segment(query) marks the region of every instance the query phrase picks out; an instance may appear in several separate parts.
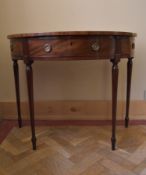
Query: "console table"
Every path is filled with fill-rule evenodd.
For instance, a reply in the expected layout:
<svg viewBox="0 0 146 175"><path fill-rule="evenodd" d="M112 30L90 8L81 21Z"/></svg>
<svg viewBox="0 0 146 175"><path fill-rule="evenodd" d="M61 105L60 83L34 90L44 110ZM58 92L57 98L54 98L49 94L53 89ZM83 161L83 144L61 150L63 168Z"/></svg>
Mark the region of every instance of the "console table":
<svg viewBox="0 0 146 175"><path fill-rule="evenodd" d="M131 88L132 62L133 57L134 59L134 53L135 45L134 40L137 34L128 32L104 31L72 31L68 32L54 32L42 33L20 34L8 35L8 39L10 39L11 55L13 63L15 81L16 93L17 108L18 116L18 121L19 127L22 127L22 122L20 106L20 101L19 78L19 72L18 61L21 60L25 62L26 68L26 72L28 92L30 121L31 125L32 139L32 144L33 150L36 150L35 122L34 117L34 108L33 85L33 76L32 63L35 61L46 61L81 60L99 60L106 59L107 61L111 61L112 65L112 135L111 140L112 146L112 150L115 150L116 146L116 122L117 100L118 78L118 64L120 60L126 58L128 59L127 66L127 83L126 106L125 123L125 127L128 127L129 117L130 90Z"/></svg>

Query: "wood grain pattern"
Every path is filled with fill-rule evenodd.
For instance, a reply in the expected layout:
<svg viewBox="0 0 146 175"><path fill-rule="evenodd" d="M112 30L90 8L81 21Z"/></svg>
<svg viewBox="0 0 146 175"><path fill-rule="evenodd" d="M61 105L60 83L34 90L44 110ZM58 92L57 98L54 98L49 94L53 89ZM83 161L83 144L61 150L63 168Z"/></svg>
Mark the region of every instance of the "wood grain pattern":
<svg viewBox="0 0 146 175"><path fill-rule="evenodd" d="M58 120L52 119L54 120L35 120L36 126L106 126L111 125L111 120L78 120ZM14 120L6 119L0 122L0 145L7 136L11 130L15 127L17 127L17 120ZM146 125L146 120L138 119L140 120L130 120L130 125L133 126L142 125ZM124 121L122 120L117 120L117 125L119 126L123 126ZM23 122L24 126L28 126L30 124L29 120L23 120Z"/></svg>
<svg viewBox="0 0 146 175"><path fill-rule="evenodd" d="M125 36L132 36L134 37L138 35L135 33L128 32L114 31L63 31L61 32L53 32L37 33L30 33L16 34L8 35L9 40L10 39L15 38L25 38L30 37L28 38L35 37L50 36L70 36L74 35L72 36L85 35L107 35L118 36L116 35Z"/></svg>
<svg viewBox="0 0 146 175"><path fill-rule="evenodd" d="M64 100L56 101L41 101L35 102L35 109L36 119L55 120L106 120L110 120L111 118L111 101L93 100L89 101L75 100L70 100L62 101ZM130 110L130 118L133 119L145 119L146 113L146 102L141 100L137 101L131 101ZM16 103L14 102L1 102L0 105L1 112L1 116L3 116L3 119L16 119L17 114L16 107ZM124 120L125 112L125 102L123 101L118 101L117 108L117 119L120 120ZM22 118L24 119L28 119L28 107L27 102L21 102L21 106Z"/></svg>
<svg viewBox="0 0 146 175"><path fill-rule="evenodd" d="M14 41L11 41L10 45L12 58L15 57L20 58L18 59L22 59L23 53L23 43L20 39L20 41L16 40L12 40Z"/></svg>
<svg viewBox="0 0 146 175"><path fill-rule="evenodd" d="M113 38L109 37L78 37L80 38L74 37L63 37L65 38L55 39L57 38L35 39L29 39L28 41L30 57L34 57L38 58L38 57L43 60L45 58L43 57L55 58L59 59L61 56L63 60L66 56L67 58L65 59L70 59L67 57L84 57L83 59L91 57L97 57L104 58L108 56L112 56L114 53L114 49L113 44L114 46L114 42ZM96 43L100 46L99 51L94 51L92 50L92 46L95 42ZM47 44L51 47L51 51L49 52L45 52L44 49L45 44ZM92 58L95 59L97 58Z"/></svg>
<svg viewBox="0 0 146 175"><path fill-rule="evenodd" d="M0 146L0 174L3 175L45 175L65 175L134 175L145 175L146 169L146 156L145 152L146 146L145 138L146 130L146 126L140 125L142 126L132 126L125 130L123 126L118 126L117 130L118 136L118 142L119 148L113 153L110 148L109 132L112 128L108 126L96 127L83 126L85 127L73 126L45 127L36 127L36 134L38 138L38 150L35 152L32 151L30 141L31 138L28 127L26 126L20 129L16 127L11 131L7 137Z"/></svg>
<svg viewBox="0 0 146 175"><path fill-rule="evenodd" d="M118 40L119 44L119 53L118 53L120 58L124 58L133 57L134 55L134 37L128 35L126 36L118 36L118 37L111 35L104 36L96 35L91 36L89 35L71 36L63 35L59 37L55 36L53 36L47 35L49 36L40 37L34 38L36 37L25 39L27 38L14 38L16 39L11 38L11 51L12 59L15 59L22 60L24 55L26 61L27 60L37 60L41 61L50 60L56 60L60 61L67 60L88 60L105 59L109 59L114 58L116 50L116 43ZM99 50L95 51L92 49L92 45L96 43L99 47ZM50 48L51 46L51 51L49 52L45 52L45 44L48 44ZM27 47L27 54L25 51Z"/></svg>

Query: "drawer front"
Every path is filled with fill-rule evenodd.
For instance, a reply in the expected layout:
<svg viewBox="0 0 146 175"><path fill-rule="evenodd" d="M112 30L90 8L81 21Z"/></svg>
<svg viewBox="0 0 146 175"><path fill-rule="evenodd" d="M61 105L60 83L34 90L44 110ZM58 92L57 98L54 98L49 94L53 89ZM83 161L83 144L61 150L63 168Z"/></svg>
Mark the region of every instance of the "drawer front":
<svg viewBox="0 0 146 175"><path fill-rule="evenodd" d="M28 46L29 50L30 57L38 58L43 57L51 58L60 57L64 58L67 57L102 57L104 58L114 54L114 42L112 38L110 37L93 37L91 38L74 38L70 39L66 38L52 39L29 39L28 43L29 47Z"/></svg>

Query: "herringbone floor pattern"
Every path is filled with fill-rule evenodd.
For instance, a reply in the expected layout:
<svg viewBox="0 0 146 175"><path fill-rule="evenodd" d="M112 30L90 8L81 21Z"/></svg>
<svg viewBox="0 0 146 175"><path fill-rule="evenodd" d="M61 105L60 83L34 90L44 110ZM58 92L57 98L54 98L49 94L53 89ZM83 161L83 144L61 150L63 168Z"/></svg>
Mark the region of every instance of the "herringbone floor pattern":
<svg viewBox="0 0 146 175"><path fill-rule="evenodd" d="M36 127L37 139L37 143L38 147L37 151L32 151L31 147L30 138L30 128L25 126L21 129L14 127L7 137L0 146L0 175L146 175L146 126L130 126L127 130L122 126L118 126L117 131L118 147L116 151L111 151L110 139L111 135L111 127L107 126L96 127L94 126L89 127L85 126L75 126L53 127Z"/></svg>

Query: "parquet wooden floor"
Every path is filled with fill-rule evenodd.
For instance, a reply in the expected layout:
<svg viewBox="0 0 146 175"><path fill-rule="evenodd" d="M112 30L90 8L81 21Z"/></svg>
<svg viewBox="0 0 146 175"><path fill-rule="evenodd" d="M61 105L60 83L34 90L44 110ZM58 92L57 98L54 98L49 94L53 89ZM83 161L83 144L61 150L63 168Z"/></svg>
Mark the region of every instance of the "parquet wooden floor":
<svg viewBox="0 0 146 175"><path fill-rule="evenodd" d="M37 138L37 143L38 147L37 151L32 151L30 139L30 128L26 126L20 129L14 127L9 134L5 139L0 146L0 175L146 175L146 126L130 126L127 130L122 126L117 126L117 131L118 147L116 151L111 151L111 145L110 141L111 133L111 126L105 126L97 127L93 126L89 127L85 126L74 126L38 127L36 128Z"/></svg>

